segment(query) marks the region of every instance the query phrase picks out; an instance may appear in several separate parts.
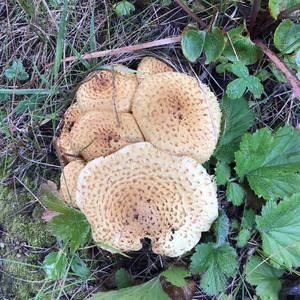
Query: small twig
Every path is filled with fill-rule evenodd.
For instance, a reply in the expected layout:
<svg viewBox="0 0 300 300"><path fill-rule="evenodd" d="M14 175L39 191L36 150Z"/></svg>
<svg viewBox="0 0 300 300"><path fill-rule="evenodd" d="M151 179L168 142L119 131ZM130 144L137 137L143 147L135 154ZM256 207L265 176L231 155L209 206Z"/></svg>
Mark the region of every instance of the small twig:
<svg viewBox="0 0 300 300"><path fill-rule="evenodd" d="M115 69L113 64L112 67L112 97L112 102L113 108L116 118L117 123L117 127L120 127L120 122L117 110L116 103L116 95L115 78Z"/></svg>
<svg viewBox="0 0 300 300"><path fill-rule="evenodd" d="M253 29L255 25L257 16L259 11L260 7L261 0L254 0L251 8L251 12L249 20L249 26L248 30L249 30L251 37L253 34Z"/></svg>
<svg viewBox="0 0 300 300"><path fill-rule="evenodd" d="M293 71L289 70L285 64L281 61L279 57L266 46L261 40L255 38L254 42L269 58L281 72L282 72L292 88L294 97L300 100L300 83L297 79Z"/></svg>
<svg viewBox="0 0 300 300"><path fill-rule="evenodd" d="M201 29L202 29L206 28L207 24L193 12L184 4L179 0L175 0L175 1L184 11L200 25Z"/></svg>
<svg viewBox="0 0 300 300"><path fill-rule="evenodd" d="M113 56L136 51L149 48L171 44L174 44L180 42L181 38L181 36L175 36L173 37L166 38L164 39L160 39L155 41L147 42L140 44L122 47L110 50L99 51L85 54L80 57L82 59L90 59L108 56ZM61 62L69 62L77 60L79 58L76 56L71 56L61 60ZM53 63L46 65L49 66L53 65Z"/></svg>

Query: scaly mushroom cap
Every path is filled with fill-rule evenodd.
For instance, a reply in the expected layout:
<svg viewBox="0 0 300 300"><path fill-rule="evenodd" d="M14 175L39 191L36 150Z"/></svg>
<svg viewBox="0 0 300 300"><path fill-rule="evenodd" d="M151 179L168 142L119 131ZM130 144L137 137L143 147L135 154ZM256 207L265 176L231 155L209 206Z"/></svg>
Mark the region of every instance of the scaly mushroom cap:
<svg viewBox="0 0 300 300"><path fill-rule="evenodd" d="M65 159L69 162L75 160L79 154L75 152L71 149L70 132L75 123L81 118L82 114L82 113L77 103L71 105L65 113L64 116L64 123L59 137L57 141L57 144L60 151Z"/></svg>
<svg viewBox="0 0 300 300"><path fill-rule="evenodd" d="M125 252L139 250L142 246L140 240L146 237L151 239L153 253L174 257L181 255L195 246L201 237L201 233L208 230L218 214L218 207L216 191L216 186L200 163L188 157L180 157L166 153L157 149L150 144L145 142L126 146L115 153L106 157L100 157L88 163L79 175L76 198L78 206L86 216L92 227L93 237L96 242L100 242Z"/></svg>
<svg viewBox="0 0 300 300"><path fill-rule="evenodd" d="M160 60L153 57L144 57L140 62L137 69L137 76L139 81L144 78L149 76L146 75L151 75L159 73L169 72L173 72L174 70L172 67Z"/></svg>
<svg viewBox="0 0 300 300"><path fill-rule="evenodd" d="M117 112L130 112L132 100L138 84L136 76L134 73L126 72L126 68L121 66L115 66L114 73L110 70L104 70L96 72L85 82L81 84L76 94L76 96L80 109L84 112L95 110L101 110L114 111L116 106Z"/></svg>
<svg viewBox="0 0 300 300"><path fill-rule="evenodd" d="M72 150L81 154L85 160L89 161L100 156L106 156L129 144L139 142L144 140L132 114L128 113L118 113L118 120L115 113L109 112L92 111L86 113L74 126L70 135Z"/></svg>
<svg viewBox="0 0 300 300"><path fill-rule="evenodd" d="M64 167L60 179L60 194L63 200L67 203L74 207L77 207L76 198L76 191L77 181L80 171L84 168L85 164L84 161L80 160L74 160Z"/></svg>
<svg viewBox="0 0 300 300"><path fill-rule="evenodd" d="M220 130L221 112L216 97L207 86L197 81L197 79L184 74L172 72L168 72L154 75L143 80L138 87L133 103L133 114L146 140L158 148L177 155L187 155L197 160L202 163L208 160L212 154L216 146L218 139Z"/></svg>

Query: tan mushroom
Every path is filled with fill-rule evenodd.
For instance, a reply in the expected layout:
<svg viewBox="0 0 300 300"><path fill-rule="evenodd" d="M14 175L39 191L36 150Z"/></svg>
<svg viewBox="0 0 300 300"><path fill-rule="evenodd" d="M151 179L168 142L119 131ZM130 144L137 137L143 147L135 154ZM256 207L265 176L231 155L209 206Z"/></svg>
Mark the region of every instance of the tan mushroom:
<svg viewBox="0 0 300 300"><path fill-rule="evenodd" d="M64 116L64 123L59 137L57 141L57 145L61 153L65 159L69 162L78 159L78 153L73 151L71 148L70 139L70 132L76 122L81 118L82 114L82 113L77 103L71 105L65 113Z"/></svg>
<svg viewBox="0 0 300 300"><path fill-rule="evenodd" d="M138 84L136 76L134 73L130 72L128 68L118 65L114 67L114 71L110 70L106 70L98 71L91 75L90 79L81 84L77 91L76 96L80 109L84 112L96 110L102 110L124 112L129 112L131 109L132 100Z"/></svg>
<svg viewBox="0 0 300 300"><path fill-rule="evenodd" d="M89 162L79 175L76 198L78 206L86 216L91 225L94 240L125 252L141 250L141 239L146 238L151 239L153 253L174 257L181 255L190 250L198 243L202 232L208 231L211 225L218 215L218 207L216 191L216 186L200 163L188 157L180 157L158 150L149 143L142 142L126 146L115 153L106 157L101 157Z"/></svg>
<svg viewBox="0 0 300 300"><path fill-rule="evenodd" d="M74 207L77 207L76 200L76 191L77 181L80 171L84 168L85 164L84 161L80 160L74 160L64 167L63 171L60 178L60 190L59 192L63 200L68 204L69 204Z"/></svg>
<svg viewBox="0 0 300 300"><path fill-rule="evenodd" d="M139 142L144 140L132 114L128 113L118 113L118 120L113 112L90 111L86 113L74 126L70 135L71 143L71 147L74 152L79 153L84 159L88 161L98 157L108 155L129 144Z"/></svg>
<svg viewBox="0 0 300 300"><path fill-rule="evenodd" d="M206 85L199 83L197 79L184 74L172 72L157 74L142 80L137 90L133 103L133 114L146 140L158 148L172 154L189 156L197 160L202 163L208 160L212 154L216 146L218 140L220 129L221 113L218 102L216 97Z"/></svg>
<svg viewBox="0 0 300 300"><path fill-rule="evenodd" d="M168 72L173 72L174 70L173 68L164 62L156 58L152 57L144 57L140 62L137 69L137 76L139 81L144 78L154 74Z"/></svg>

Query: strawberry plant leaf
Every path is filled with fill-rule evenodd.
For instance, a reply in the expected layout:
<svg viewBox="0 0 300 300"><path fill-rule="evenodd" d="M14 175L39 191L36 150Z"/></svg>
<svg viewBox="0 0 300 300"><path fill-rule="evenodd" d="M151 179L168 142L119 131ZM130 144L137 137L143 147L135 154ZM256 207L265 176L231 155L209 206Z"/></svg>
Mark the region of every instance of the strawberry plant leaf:
<svg viewBox="0 0 300 300"><path fill-rule="evenodd" d="M300 47L300 24L296 24L291 21L292 20L287 19L283 21L282 21L276 29L274 35L274 43L276 48L283 53L291 53L295 51L296 49Z"/></svg>
<svg viewBox="0 0 300 300"><path fill-rule="evenodd" d="M82 278L86 278L90 275L90 271L85 263L78 255L74 255L71 262L71 268L75 275L76 275Z"/></svg>
<svg viewBox="0 0 300 300"><path fill-rule="evenodd" d="M263 251L265 255L271 258L271 262L277 266L279 265L283 265L289 268L300 266L300 217L299 219L300 211L300 192L288 198L286 198L277 204L273 201L269 201L262 209L261 216L257 216L256 219L257 228L261 234Z"/></svg>
<svg viewBox="0 0 300 300"><path fill-rule="evenodd" d="M168 282L177 287L184 287L186 284L186 282L185 278L189 276L190 276L190 272L187 271L184 267L180 266L172 265L172 266L167 269L167 270L162 272L161 275L165 277Z"/></svg>
<svg viewBox="0 0 300 300"><path fill-rule="evenodd" d="M29 75L26 71L21 60L15 60L10 68L7 68L4 72L4 76L8 79L16 79L22 81L29 79Z"/></svg>
<svg viewBox="0 0 300 300"><path fill-rule="evenodd" d="M230 178L231 174L231 170L230 166L226 163L222 161L218 161L216 165L215 176L216 174L216 180L218 185L226 185Z"/></svg>
<svg viewBox="0 0 300 300"><path fill-rule="evenodd" d="M181 44L182 50L184 55L189 61L194 62L200 57L204 46L206 33L205 31L201 31L194 29L192 29L188 26L186 30L185 29L182 35Z"/></svg>
<svg viewBox="0 0 300 300"><path fill-rule="evenodd" d="M229 230L229 219L224 211L220 209L218 218L215 222L213 226L213 228L216 238L216 246L220 246L224 244L227 239L228 234Z"/></svg>
<svg viewBox="0 0 300 300"><path fill-rule="evenodd" d="M256 286L256 292L260 299L265 300L274 300L279 299L278 294L281 289L281 283L280 278L283 274L284 270L275 269L271 266L265 262L264 262L262 258L258 256L252 256L247 262L245 267L245 271L246 281L250 284Z"/></svg>
<svg viewBox="0 0 300 300"><path fill-rule="evenodd" d="M205 272L202 276L200 283L200 287L210 296L218 294L220 292L225 290L227 286L227 282L229 277L235 277L237 270L237 255L235 249L233 248L227 243L219 247L215 247L214 243L204 243L196 246L196 251L191 258L190 269L192 273L196 273Z"/></svg>
<svg viewBox="0 0 300 300"><path fill-rule="evenodd" d="M66 274L67 270L67 262L66 255L61 251L57 252L53 252L47 255L44 260L43 263L43 267L48 279L52 280L56 280L60 279Z"/></svg>
<svg viewBox="0 0 300 300"><path fill-rule="evenodd" d="M247 80L244 78L237 78L229 83L227 86L226 90L226 94L227 94L229 98L236 99L241 98L243 95L247 87Z"/></svg>
<svg viewBox="0 0 300 300"><path fill-rule="evenodd" d="M264 88L259 79L255 76L250 75L250 76L247 77L247 86L248 90L252 93L255 98L260 98L263 92Z"/></svg>
<svg viewBox="0 0 300 300"><path fill-rule="evenodd" d="M247 66L241 62L239 61L235 61L231 66L231 70L233 74L241 78L245 78L245 77L249 76L249 72Z"/></svg>
<svg viewBox="0 0 300 300"><path fill-rule="evenodd" d="M231 99L227 97L224 97L221 102L223 131L214 154L214 155L218 160L223 161L229 163L234 160L234 152L239 149L239 144L241 140L243 135L252 125L254 120L254 116L249 107L247 101L243 98L237 99Z"/></svg>
<svg viewBox="0 0 300 300"><path fill-rule="evenodd" d="M93 300L131 300L135 299L152 300L170 300L170 298L164 291L160 283L160 279L159 276L143 284L112 291L106 292L101 292L96 294L88 299Z"/></svg>
<svg viewBox="0 0 300 300"><path fill-rule="evenodd" d="M251 187L258 196L267 199L277 199L281 197L288 196L300 191L300 176L296 172L300 172L300 131L289 126L281 127L274 135L266 128L258 130L253 134L245 134L240 145L240 150L235 153L236 167L237 174L242 179L246 177Z"/></svg>
<svg viewBox="0 0 300 300"><path fill-rule="evenodd" d="M219 27L214 27L211 32L207 32L206 35L205 39L204 48L206 59L205 63L208 64L213 61L216 61L221 55L225 47L225 40L224 36L222 32Z"/></svg>
<svg viewBox="0 0 300 300"><path fill-rule="evenodd" d="M237 244L236 244L238 248L242 248L246 246L248 241L249 240L251 236L251 232L247 229L241 229L238 234L237 239Z"/></svg>
<svg viewBox="0 0 300 300"><path fill-rule="evenodd" d="M242 218L241 223L241 228L246 229L250 229L254 226L255 222L256 213L255 212L253 209L246 209Z"/></svg>
<svg viewBox="0 0 300 300"><path fill-rule="evenodd" d="M245 192L243 188L240 184L233 182L229 182L227 186L226 196L227 200L233 203L233 205L237 206L241 205L244 201L245 197Z"/></svg>
<svg viewBox="0 0 300 300"><path fill-rule="evenodd" d="M279 0L269 0L268 5L269 5L269 9L271 14L274 19L278 19L277 18L280 13L281 12L297 4L299 4L299 0L283 0L285 1Z"/></svg>
<svg viewBox="0 0 300 300"><path fill-rule="evenodd" d="M131 3L125 0L122 1L118 3L114 6L115 11L118 16L130 16L135 10L135 6Z"/></svg>

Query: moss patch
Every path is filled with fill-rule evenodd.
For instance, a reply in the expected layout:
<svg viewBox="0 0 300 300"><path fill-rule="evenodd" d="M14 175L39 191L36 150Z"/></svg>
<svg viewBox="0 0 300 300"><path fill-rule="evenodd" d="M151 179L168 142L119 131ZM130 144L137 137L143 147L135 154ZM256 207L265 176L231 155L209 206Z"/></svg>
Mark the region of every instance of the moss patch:
<svg viewBox="0 0 300 300"><path fill-rule="evenodd" d="M0 298L24 300L33 297L41 288L45 276L44 272L40 267L46 248L52 245L55 241L46 228L46 224L40 218L42 210L37 207L33 209L29 202L31 198L29 194L23 191L17 194L6 188L0 188L0 247L1 267L2 271L0 276Z"/></svg>

